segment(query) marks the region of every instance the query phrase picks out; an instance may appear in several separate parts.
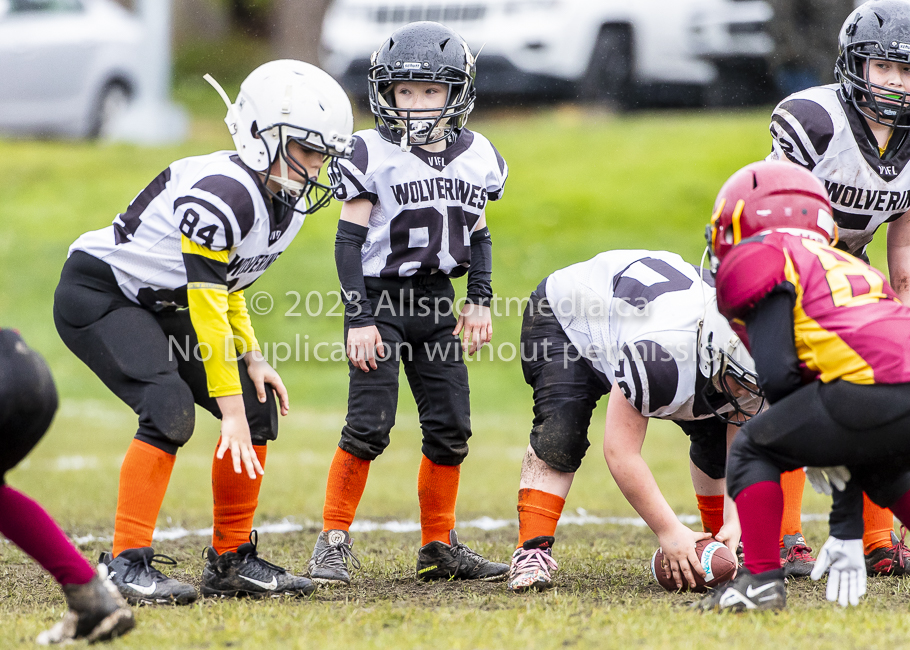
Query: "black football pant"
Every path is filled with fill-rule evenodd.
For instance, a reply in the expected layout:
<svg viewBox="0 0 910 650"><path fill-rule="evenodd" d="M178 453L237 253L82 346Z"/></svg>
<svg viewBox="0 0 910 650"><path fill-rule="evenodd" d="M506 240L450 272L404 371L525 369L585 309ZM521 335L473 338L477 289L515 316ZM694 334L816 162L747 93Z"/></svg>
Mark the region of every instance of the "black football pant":
<svg viewBox="0 0 910 650"><path fill-rule="evenodd" d="M406 376L417 405L422 434L422 452L431 461L440 465L460 465L468 454L468 440L471 434L468 376L459 339L452 334L457 322L453 311L454 290L446 274L437 274L400 279L366 278L367 295L372 305L374 320L382 340L386 356L376 358L377 369L364 372L349 362L349 392L346 424L342 429L339 448L359 458L372 461L388 446L397 411L400 363L404 365ZM346 318L344 334L347 341L348 324Z"/></svg>
<svg viewBox="0 0 910 650"><path fill-rule="evenodd" d="M17 465L38 443L50 425L58 405L58 397L48 366L38 353L28 348L18 333L10 329L0 329L0 486L4 483L4 474Z"/></svg>
<svg viewBox="0 0 910 650"><path fill-rule="evenodd" d="M802 387L746 423L736 437L730 450L727 468L727 490L734 499L746 488L762 481L779 482L781 473L805 466L820 467L844 465L850 470L852 478L848 490L855 509L858 498L861 513L861 492L865 491L872 501L882 507L890 507L910 489L910 384L892 384L860 385L838 380L827 384L817 381ZM832 535L843 540L862 537L862 519L856 530L856 519L835 521L839 514L832 516Z"/></svg>
<svg viewBox="0 0 910 650"><path fill-rule="evenodd" d="M54 301L54 319L59 334L67 347L95 373L109 389L139 415L138 439L173 455L191 437L195 423L195 402L220 419L221 413L215 398L209 396L203 361L193 352L197 349L198 340L187 310L154 313L127 299L120 289L109 265L83 252L75 252L64 265ZM263 445L277 437L277 409L273 393L268 389L266 403L260 403L244 362L237 362L246 412L253 445Z"/></svg>
<svg viewBox="0 0 910 650"><path fill-rule="evenodd" d="M521 361L525 381L533 388L534 416L530 436L530 444L536 455L551 468L560 472L573 473L578 470L589 446L588 432L593 411L600 398L610 392L606 377L594 369L571 342L554 314L546 298L546 279L531 295L523 316L521 335ZM690 457L695 466L714 479L724 478L726 459L726 424L714 417L692 421L674 421L690 438Z"/></svg>

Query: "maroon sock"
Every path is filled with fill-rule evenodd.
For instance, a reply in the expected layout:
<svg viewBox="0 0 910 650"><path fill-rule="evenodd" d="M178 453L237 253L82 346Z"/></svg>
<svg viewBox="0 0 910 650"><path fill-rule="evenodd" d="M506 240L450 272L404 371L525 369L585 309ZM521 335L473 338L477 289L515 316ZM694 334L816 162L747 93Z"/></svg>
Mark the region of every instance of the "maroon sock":
<svg viewBox="0 0 910 650"><path fill-rule="evenodd" d="M778 539L783 515L783 492L779 483L772 481L764 481L752 485L743 490L735 499L741 526L746 568L753 574L780 569L779 543Z"/></svg>
<svg viewBox="0 0 910 650"><path fill-rule="evenodd" d="M895 503L889 508L892 512L900 521L904 526L910 528L910 491L908 491Z"/></svg>
<svg viewBox="0 0 910 650"><path fill-rule="evenodd" d="M73 584L87 584L95 574L91 566L81 555L45 510L35 501L6 485L0 485L0 533L32 557L62 585Z"/></svg>

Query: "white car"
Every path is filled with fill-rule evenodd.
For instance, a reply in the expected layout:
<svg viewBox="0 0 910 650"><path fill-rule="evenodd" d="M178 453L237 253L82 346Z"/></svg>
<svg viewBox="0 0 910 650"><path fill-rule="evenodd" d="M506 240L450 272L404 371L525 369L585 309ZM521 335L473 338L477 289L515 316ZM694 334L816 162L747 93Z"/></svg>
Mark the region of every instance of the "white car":
<svg viewBox="0 0 910 650"><path fill-rule="evenodd" d="M726 19L738 20L740 3L732 0L335 0L326 16L322 33L323 65L359 99L366 95L369 57L397 27L416 20L431 20L447 24L462 35L475 53L484 47L478 59L478 93L505 95L540 95L598 100L611 99L626 103L660 103L684 97L700 97L700 90L715 81L717 68L693 42L693 20L704 14L703 7L722 8ZM747 3L750 11L763 2Z"/></svg>
<svg viewBox="0 0 910 650"><path fill-rule="evenodd" d="M0 0L0 133L16 136L31 135L60 135L74 137L94 137L102 135L138 91L138 67L143 45L142 25L133 15L111 0Z"/></svg>

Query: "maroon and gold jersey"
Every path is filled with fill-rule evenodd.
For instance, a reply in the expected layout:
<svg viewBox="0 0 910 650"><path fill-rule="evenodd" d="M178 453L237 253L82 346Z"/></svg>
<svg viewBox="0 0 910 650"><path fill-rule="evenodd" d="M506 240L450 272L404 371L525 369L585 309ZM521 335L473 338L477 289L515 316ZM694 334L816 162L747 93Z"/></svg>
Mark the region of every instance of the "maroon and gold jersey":
<svg viewBox="0 0 910 650"><path fill-rule="evenodd" d="M783 283L791 284L795 295L793 317L795 346L801 365L807 374L828 382L839 379L859 384L910 382L910 309L901 303L881 272L849 254L822 243L792 234L774 232L741 242L724 259L717 273L717 291L719 311L730 320L742 319L767 294Z"/></svg>

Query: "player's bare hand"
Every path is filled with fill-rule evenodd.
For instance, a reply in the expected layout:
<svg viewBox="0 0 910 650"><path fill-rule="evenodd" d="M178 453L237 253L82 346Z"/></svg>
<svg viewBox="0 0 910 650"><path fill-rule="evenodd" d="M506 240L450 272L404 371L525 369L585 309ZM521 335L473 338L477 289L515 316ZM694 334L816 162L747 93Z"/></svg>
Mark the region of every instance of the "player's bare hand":
<svg viewBox="0 0 910 650"><path fill-rule="evenodd" d="M680 590L686 582L691 589L696 587L693 571L704 577L705 573L701 566L694 547L698 541L712 537L710 533L695 532L680 524L678 527L658 537L663 552L664 560L663 568L667 576L672 578Z"/></svg>
<svg viewBox="0 0 910 650"><path fill-rule="evenodd" d="M722 543L730 550L734 557L736 557L737 550L741 537L741 528L738 519L727 522L723 525L715 536L718 541Z"/></svg>
<svg viewBox="0 0 910 650"><path fill-rule="evenodd" d="M265 360L259 350L247 353L243 358L247 366L248 373L256 389L258 399L262 404L267 400L266 383L270 386L277 396L279 401L280 411L283 416L289 412L289 398L288 393L277 371Z"/></svg>
<svg viewBox="0 0 910 650"><path fill-rule="evenodd" d="M452 334L458 337L463 331L462 346L465 353L472 355L492 340L492 321L489 307L477 305L472 303L465 303Z"/></svg>
<svg viewBox="0 0 910 650"><path fill-rule="evenodd" d="M258 475L263 475L264 471L254 450L241 394L216 398L222 414L221 427L221 441L216 453L218 460L223 459L226 452L230 450L235 473L243 473L244 469L250 479L256 479Z"/></svg>
<svg viewBox="0 0 910 650"><path fill-rule="evenodd" d="M349 359L355 366L365 372L377 369L376 354L381 358L386 357L380 333L375 325L364 327L352 328L348 330L346 351Z"/></svg>

